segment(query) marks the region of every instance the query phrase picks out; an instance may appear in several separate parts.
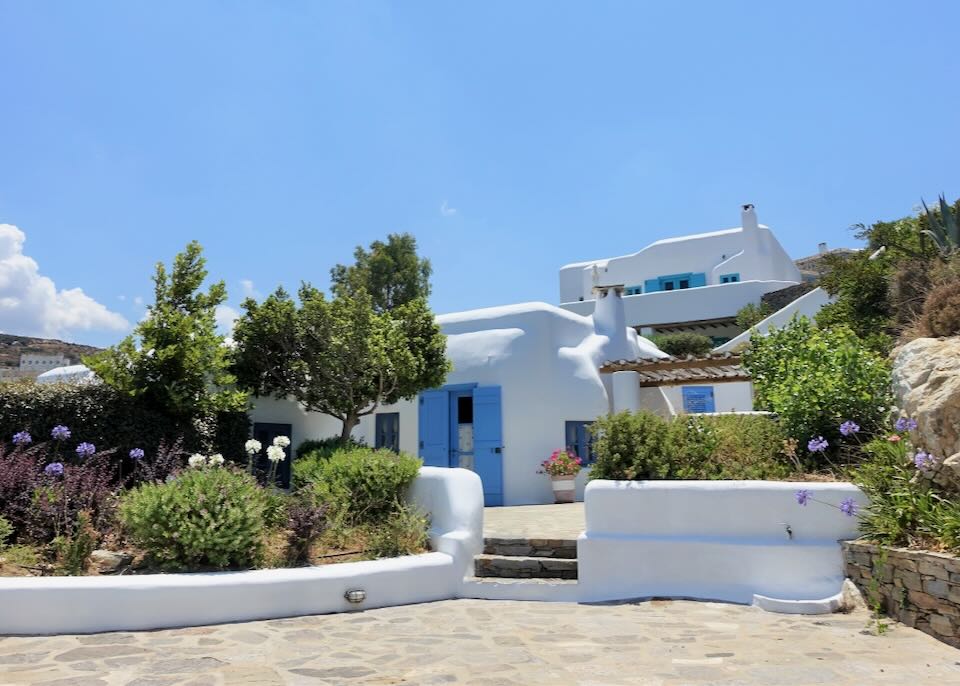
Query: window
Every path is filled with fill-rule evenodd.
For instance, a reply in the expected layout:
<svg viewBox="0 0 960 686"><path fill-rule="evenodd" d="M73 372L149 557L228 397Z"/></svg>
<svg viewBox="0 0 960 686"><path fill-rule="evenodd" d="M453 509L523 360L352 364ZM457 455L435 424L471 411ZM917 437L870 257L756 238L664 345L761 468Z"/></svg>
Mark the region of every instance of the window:
<svg viewBox="0 0 960 686"><path fill-rule="evenodd" d="M630 286L625 288L625 295L633 295L642 294L643 290L642 286L638 285L634 286Z"/></svg>
<svg viewBox="0 0 960 686"><path fill-rule="evenodd" d="M674 290L674 282L672 281L668 281L663 284L663 290L667 291L671 291Z"/></svg>
<svg viewBox="0 0 960 686"><path fill-rule="evenodd" d="M721 275L720 280L721 284L734 283L739 282L740 278L739 274L729 274L725 275Z"/></svg>
<svg viewBox="0 0 960 686"><path fill-rule="evenodd" d="M684 279L679 281L679 288L682 289L686 289L690 287L690 283L688 279Z"/></svg>
<svg viewBox="0 0 960 686"><path fill-rule="evenodd" d="M584 465L594 462L595 457L593 449L593 439L589 432L589 428L593 422L583 421L565 421L565 447L573 450L578 457L580 457Z"/></svg>
<svg viewBox="0 0 960 686"><path fill-rule="evenodd" d="M396 412L392 413L377 413L375 416L375 448L381 449L381 448L399 452L399 413Z"/></svg>
<svg viewBox="0 0 960 686"><path fill-rule="evenodd" d="M701 287L706 285L706 273L686 273L684 274L679 274L660 276L655 279L645 281L646 288L646 292L668 291Z"/></svg>
<svg viewBox="0 0 960 686"><path fill-rule="evenodd" d="M711 413L715 412L714 390L712 386L684 386L682 389L682 396L684 412L692 414L697 413Z"/></svg>

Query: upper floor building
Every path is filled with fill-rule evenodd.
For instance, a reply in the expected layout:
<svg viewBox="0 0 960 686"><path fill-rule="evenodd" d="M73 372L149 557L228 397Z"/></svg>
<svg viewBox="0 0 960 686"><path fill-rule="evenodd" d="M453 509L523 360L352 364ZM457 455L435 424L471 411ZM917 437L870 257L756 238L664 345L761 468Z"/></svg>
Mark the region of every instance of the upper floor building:
<svg viewBox="0 0 960 686"><path fill-rule="evenodd" d="M733 324L737 311L748 303L758 303L762 295L802 282L801 273L769 228L759 223L753 205L742 207L740 227L718 231L660 240L633 254L567 265L560 269L561 307L582 314L591 314L594 306L593 290L595 286L623 285L625 313L629 325L640 327L645 334L681 331L697 331L721 340L740 333Z"/></svg>

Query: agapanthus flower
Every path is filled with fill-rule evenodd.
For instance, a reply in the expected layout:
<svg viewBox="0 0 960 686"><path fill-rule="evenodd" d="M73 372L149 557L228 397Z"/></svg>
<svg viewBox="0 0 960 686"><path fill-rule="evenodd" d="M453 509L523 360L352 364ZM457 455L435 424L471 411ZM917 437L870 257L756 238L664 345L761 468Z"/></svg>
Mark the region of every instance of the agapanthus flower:
<svg viewBox="0 0 960 686"><path fill-rule="evenodd" d="M286 455L282 447L278 445L272 445L267 448L266 453L267 459L272 462L276 463L284 460Z"/></svg>
<svg viewBox="0 0 960 686"><path fill-rule="evenodd" d="M248 454L252 455L258 453L262 449L262 445L257 439L251 439L245 442L245 450Z"/></svg>
<svg viewBox="0 0 960 686"><path fill-rule="evenodd" d="M224 464L225 460L222 454L217 453L212 455L207 458L207 463L212 465L219 466Z"/></svg>
<svg viewBox="0 0 960 686"><path fill-rule="evenodd" d="M813 453L816 452L824 452L828 448L829 444L827 440L821 435L809 440L807 447L809 452Z"/></svg>
<svg viewBox="0 0 960 686"><path fill-rule="evenodd" d="M188 459L188 465L191 467L198 467L203 466L206 462L206 457L201 454L197 453L192 455Z"/></svg>
<svg viewBox="0 0 960 686"><path fill-rule="evenodd" d="M61 425L57 425L52 429L51 433L51 437L55 440L59 440L61 441L69 439L71 436L71 432L67 426Z"/></svg>
<svg viewBox="0 0 960 686"><path fill-rule="evenodd" d="M273 445L281 448L285 448L289 446L291 441L290 441L289 437L281 435L274 438L273 441Z"/></svg>
<svg viewBox="0 0 960 686"><path fill-rule="evenodd" d="M47 465L44 469L45 474L52 476L59 476L63 474L64 470L64 465L59 462L55 462Z"/></svg>
<svg viewBox="0 0 960 686"><path fill-rule="evenodd" d="M134 460L139 460L144 458L145 454L144 450L140 448L134 448L129 451L129 457Z"/></svg>
<svg viewBox="0 0 960 686"><path fill-rule="evenodd" d="M899 432L912 431L916 430L918 426L917 421L911 418L901 417L895 421L895 430Z"/></svg>
<svg viewBox="0 0 960 686"><path fill-rule="evenodd" d="M32 438L30 434L26 431L20 431L14 435L12 440L15 445L21 446L28 445L32 442Z"/></svg>
<svg viewBox="0 0 960 686"><path fill-rule="evenodd" d="M81 458L88 457L94 455L96 451L95 444L84 442L77 446L76 450L76 454Z"/></svg>
<svg viewBox="0 0 960 686"><path fill-rule="evenodd" d="M810 491L805 489L801 489L796 492L795 495L798 504L802 506L806 506L810 497Z"/></svg>
<svg viewBox="0 0 960 686"><path fill-rule="evenodd" d="M858 433L860 430L860 426L851 420L848 420L840 425L840 433L846 437Z"/></svg>
<svg viewBox="0 0 960 686"><path fill-rule="evenodd" d="M936 461L936 458L923 450L918 450L914 456L914 463L917 469L924 469L933 467Z"/></svg>
<svg viewBox="0 0 960 686"><path fill-rule="evenodd" d="M855 501L851 498L847 498L842 501L839 506L840 511L844 514L851 517L855 515L856 511L856 505Z"/></svg>

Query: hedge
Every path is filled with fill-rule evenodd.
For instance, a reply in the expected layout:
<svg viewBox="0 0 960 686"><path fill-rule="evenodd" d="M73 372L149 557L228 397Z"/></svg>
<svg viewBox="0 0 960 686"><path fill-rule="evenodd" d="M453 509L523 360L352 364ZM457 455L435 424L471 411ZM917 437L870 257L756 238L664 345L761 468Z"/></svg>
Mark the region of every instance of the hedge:
<svg viewBox="0 0 960 686"><path fill-rule="evenodd" d="M197 418L190 424L160 413L105 385L38 384L18 382L0 384L0 440L8 444L15 433L26 429L36 441L47 440L53 427L61 424L70 427L75 439L90 442L102 449L117 448L120 455L125 455L136 446L150 453L163 441L169 444L182 437L185 451L192 452L211 449L235 460L244 460L243 444L249 436L250 421L246 412L221 413L216 417ZM203 434L212 436L212 446L204 445Z"/></svg>

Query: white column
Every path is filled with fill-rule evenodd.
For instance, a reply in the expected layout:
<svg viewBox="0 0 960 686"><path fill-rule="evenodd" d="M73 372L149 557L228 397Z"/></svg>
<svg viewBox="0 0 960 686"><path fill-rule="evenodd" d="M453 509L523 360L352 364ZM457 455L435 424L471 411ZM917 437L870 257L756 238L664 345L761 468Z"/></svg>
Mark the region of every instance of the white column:
<svg viewBox="0 0 960 686"><path fill-rule="evenodd" d="M635 412L640 409L641 404L639 380L639 373L632 371L619 371L612 374L613 403L613 412L619 412L626 411Z"/></svg>

